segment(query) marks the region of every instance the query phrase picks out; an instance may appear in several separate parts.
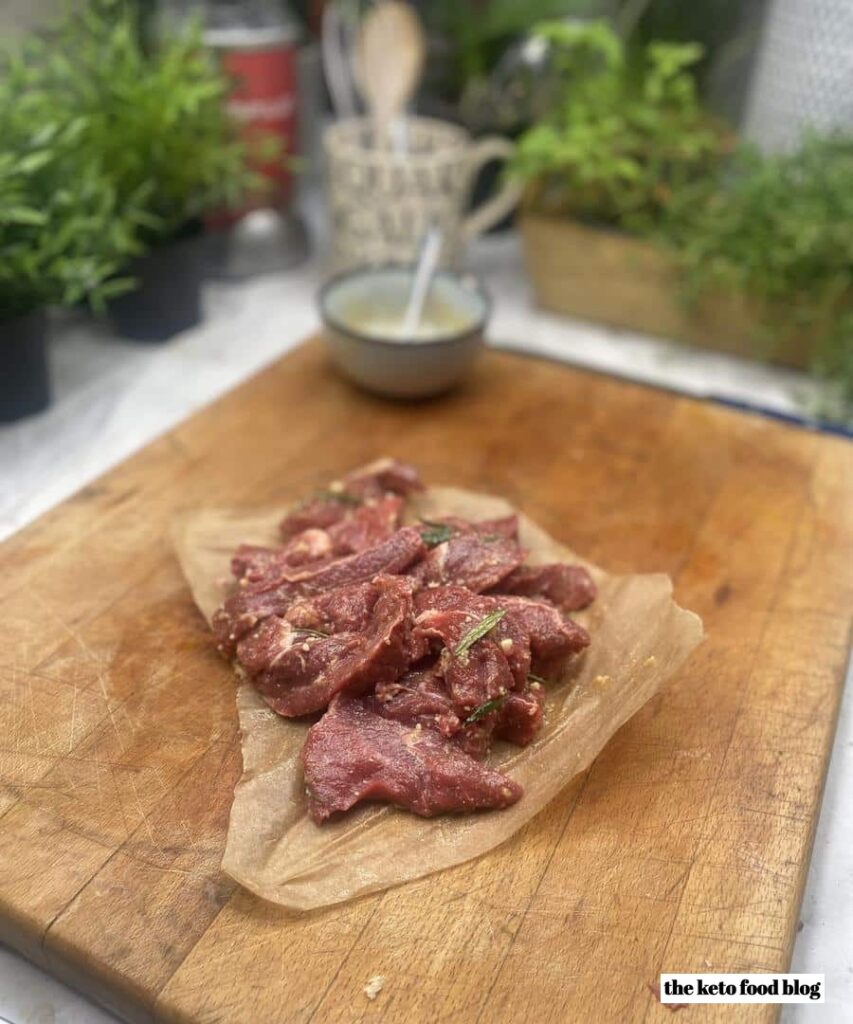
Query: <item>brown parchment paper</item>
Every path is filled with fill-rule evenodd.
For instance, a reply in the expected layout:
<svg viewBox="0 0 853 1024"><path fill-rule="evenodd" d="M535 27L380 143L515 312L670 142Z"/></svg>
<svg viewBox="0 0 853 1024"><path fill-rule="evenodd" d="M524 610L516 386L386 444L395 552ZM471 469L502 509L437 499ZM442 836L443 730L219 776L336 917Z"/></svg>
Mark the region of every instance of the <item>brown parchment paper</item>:
<svg viewBox="0 0 853 1024"><path fill-rule="evenodd" d="M307 817L299 755L309 723L285 720L269 709L250 684L239 686L237 701L242 738L243 774L235 789L222 870L259 896L292 909L306 910L340 902L405 882L482 855L514 834L577 774L587 768L608 740L677 670L704 635L700 618L674 604L670 579L665 574L613 576L589 564L522 515L519 535L532 563L571 561L587 565L600 589L592 608L574 616L592 632L592 645L549 690L545 725L536 740L524 750L504 744L493 752L491 762L524 785L525 794L514 806L502 811L427 819L386 806L364 806L319 827ZM180 561L198 607L208 620L222 600L230 556L238 543L274 543L282 510L249 513L208 509L189 515L175 525L174 537ZM500 498L437 486L412 501L409 519L454 514L475 520L508 514L514 509Z"/></svg>

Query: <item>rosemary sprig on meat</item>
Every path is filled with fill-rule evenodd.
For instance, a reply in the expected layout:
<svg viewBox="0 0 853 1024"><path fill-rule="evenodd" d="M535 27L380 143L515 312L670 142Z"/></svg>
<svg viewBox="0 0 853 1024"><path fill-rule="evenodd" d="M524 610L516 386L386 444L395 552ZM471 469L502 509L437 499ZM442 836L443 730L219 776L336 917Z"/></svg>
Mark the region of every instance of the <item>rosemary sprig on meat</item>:
<svg viewBox="0 0 853 1024"><path fill-rule="evenodd" d="M427 547L432 548L449 540L454 534L454 529L447 524L435 521L425 519L421 519L421 523L427 528L421 531L421 536Z"/></svg>
<svg viewBox="0 0 853 1024"><path fill-rule="evenodd" d="M321 490L315 493L315 500L333 502L352 507L357 507L363 505L363 500L359 497L344 490Z"/></svg>
<svg viewBox="0 0 853 1024"><path fill-rule="evenodd" d="M326 489L317 489L307 498L294 505L294 511L301 511L309 508L317 502L335 503L354 508L362 506L364 502L361 498L344 490Z"/></svg>
<svg viewBox="0 0 853 1024"><path fill-rule="evenodd" d="M482 704L473 711L464 721L465 724L470 724L479 721L487 715L501 707L505 699L505 696L499 696Z"/></svg>
<svg viewBox="0 0 853 1024"><path fill-rule="evenodd" d="M505 609L497 609L487 615L468 631L454 648L453 653L456 658L463 658L474 644L487 635L504 617L506 613Z"/></svg>
<svg viewBox="0 0 853 1024"><path fill-rule="evenodd" d="M295 627L293 632L310 637L327 638L332 634L322 631L307 627Z"/></svg>
<svg viewBox="0 0 853 1024"><path fill-rule="evenodd" d="M547 680L541 676L531 672L529 672L527 676L528 682L537 683L541 685L547 685Z"/></svg>

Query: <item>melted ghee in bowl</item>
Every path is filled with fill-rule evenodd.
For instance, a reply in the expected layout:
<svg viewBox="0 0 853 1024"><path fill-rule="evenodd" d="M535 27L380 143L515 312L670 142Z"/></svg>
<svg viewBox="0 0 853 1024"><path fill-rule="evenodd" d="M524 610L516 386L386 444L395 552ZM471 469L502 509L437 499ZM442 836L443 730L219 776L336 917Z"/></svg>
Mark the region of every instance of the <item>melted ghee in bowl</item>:
<svg viewBox="0 0 853 1024"><path fill-rule="evenodd" d="M412 272L404 267L400 269L364 270L333 282L328 286L322 298L324 314L340 328L363 337L390 342L409 343L427 342L454 338L482 327L487 312L485 296L477 289L470 287L454 274L444 271L436 275L427 298L421 320L414 331L403 333L403 320L412 280Z"/></svg>

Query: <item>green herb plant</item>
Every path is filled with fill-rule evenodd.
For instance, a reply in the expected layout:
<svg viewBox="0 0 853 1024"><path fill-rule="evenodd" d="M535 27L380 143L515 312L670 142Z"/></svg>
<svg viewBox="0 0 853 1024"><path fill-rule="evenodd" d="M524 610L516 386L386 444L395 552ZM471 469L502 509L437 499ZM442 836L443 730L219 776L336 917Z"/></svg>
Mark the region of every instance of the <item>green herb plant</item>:
<svg viewBox="0 0 853 1024"><path fill-rule="evenodd" d="M716 187L683 188L674 198L662 236L673 249L680 267L687 299L733 290L745 296L759 315L764 340L772 346L794 335L810 335L815 349L814 370L829 383L822 412L834 418L849 418L853 409L853 134L833 134L823 138L809 137L795 153L763 155L745 146L740 149Z"/></svg>
<svg viewBox="0 0 853 1024"><path fill-rule="evenodd" d="M612 0L445 0L431 0L423 8L431 49L426 73L425 90L427 95L437 99L474 132L495 131L515 133L530 123L541 104L542 81L539 73L526 68L519 55L510 52L514 45L520 45L536 24L546 19L599 16L615 4Z"/></svg>
<svg viewBox="0 0 853 1024"><path fill-rule="evenodd" d="M689 183L706 180L732 146L728 134L703 111L697 99L691 68L700 58L702 49L692 44L652 43L645 47L639 69L627 61L624 43L605 21L585 23L547 22L536 30L551 46L553 65L562 87L552 112L520 138L510 171L529 184L527 204L548 214L567 214L592 223L642 233L654 229L663 219L675 193Z"/></svg>
<svg viewBox="0 0 853 1024"><path fill-rule="evenodd" d="M140 251L138 235L147 219L143 186L120 196L102 159L86 152L80 143L88 128L84 114L68 115L44 88L40 72L28 53L16 52L5 56L0 67L0 322L49 305L72 305L87 296L97 309L111 296L127 289L131 283L118 275L129 258Z"/></svg>
<svg viewBox="0 0 853 1024"><path fill-rule="evenodd" d="M460 93L470 81L486 76L508 44L524 34L539 22L569 15L577 16L601 6L592 0L489 0L435 0L424 7L427 27L434 32L438 33L452 45L453 55L450 82Z"/></svg>
<svg viewBox="0 0 853 1024"><path fill-rule="evenodd" d="M208 211L238 205L248 189L258 186L259 179L247 169L247 152L223 100L231 86L212 54L202 46L198 27L161 40L149 54L143 47L133 6L126 0L89 0L81 13L68 15L47 41L34 43L44 59L43 81L66 119L81 118L80 145L91 160L108 167L120 203L131 202L133 196L146 195L148 243L171 239Z"/></svg>

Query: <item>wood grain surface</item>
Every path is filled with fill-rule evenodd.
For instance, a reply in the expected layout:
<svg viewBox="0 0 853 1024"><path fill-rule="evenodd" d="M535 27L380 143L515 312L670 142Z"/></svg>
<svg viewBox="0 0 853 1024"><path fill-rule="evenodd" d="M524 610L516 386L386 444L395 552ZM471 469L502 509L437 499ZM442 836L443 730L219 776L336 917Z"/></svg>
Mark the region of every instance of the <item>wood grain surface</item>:
<svg viewBox="0 0 853 1024"><path fill-rule="evenodd" d="M517 355L489 354L465 388L442 400L406 406L359 395L333 373L319 345L311 342L175 429L0 547L0 938L131 1021L241 1022L669 1022L653 991L661 970L784 970L789 961L847 658L853 591L853 447L844 442ZM316 483L381 453L418 461L429 481L500 493L524 508L550 532L614 572L666 571L674 577L677 600L704 616L708 637L676 679L616 736L592 767L514 839L479 861L358 902L307 915L291 914L243 892L218 871L233 787L240 770L233 679L213 651L170 549L168 526L177 512L206 503L285 504ZM768 1021L774 1007L686 1008L678 1021ZM362 991L375 974L386 982L373 1002Z"/></svg>

